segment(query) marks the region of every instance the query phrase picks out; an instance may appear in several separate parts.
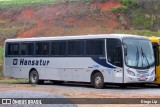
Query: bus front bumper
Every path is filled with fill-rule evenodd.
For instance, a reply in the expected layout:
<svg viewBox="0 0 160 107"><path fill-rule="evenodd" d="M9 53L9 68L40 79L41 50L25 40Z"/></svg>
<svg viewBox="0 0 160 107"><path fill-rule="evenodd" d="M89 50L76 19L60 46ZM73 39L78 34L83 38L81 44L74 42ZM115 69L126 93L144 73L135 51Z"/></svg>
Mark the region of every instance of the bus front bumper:
<svg viewBox="0 0 160 107"><path fill-rule="evenodd" d="M126 80L126 83L135 83L135 82L139 83L137 82L141 83L145 82L144 83L146 82L149 83L153 83L155 80L155 75L147 76L146 77L140 76L142 77L130 76L130 74Z"/></svg>

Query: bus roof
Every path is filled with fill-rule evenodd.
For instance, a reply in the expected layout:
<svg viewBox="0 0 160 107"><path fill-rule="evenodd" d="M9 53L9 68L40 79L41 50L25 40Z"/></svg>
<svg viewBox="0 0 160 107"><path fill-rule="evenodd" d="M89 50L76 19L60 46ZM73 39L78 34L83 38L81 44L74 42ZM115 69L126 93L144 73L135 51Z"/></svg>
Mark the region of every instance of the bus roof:
<svg viewBox="0 0 160 107"><path fill-rule="evenodd" d="M154 36L152 37L147 37L152 41L150 42L155 42L159 44L160 44L160 37L156 37Z"/></svg>
<svg viewBox="0 0 160 107"><path fill-rule="evenodd" d="M143 38L148 39L148 38L136 35L124 34L98 34L94 35L84 35L70 36L65 36L51 37L39 37L25 38L20 38L10 39L6 39L5 42L14 42L18 41L16 42L21 41L39 41L44 40L42 41L47 40L66 40L81 39L89 39L94 38L92 39L103 38L120 38L118 39L127 38L132 38L130 37L135 38Z"/></svg>

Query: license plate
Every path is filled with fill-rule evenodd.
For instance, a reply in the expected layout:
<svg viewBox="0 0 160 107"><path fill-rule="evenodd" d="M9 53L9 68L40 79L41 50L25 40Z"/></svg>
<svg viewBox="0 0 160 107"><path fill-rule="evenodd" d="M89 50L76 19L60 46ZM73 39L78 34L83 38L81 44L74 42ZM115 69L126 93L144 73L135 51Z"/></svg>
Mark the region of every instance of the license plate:
<svg viewBox="0 0 160 107"><path fill-rule="evenodd" d="M141 80L145 80L147 78L145 76L141 76L140 79Z"/></svg>

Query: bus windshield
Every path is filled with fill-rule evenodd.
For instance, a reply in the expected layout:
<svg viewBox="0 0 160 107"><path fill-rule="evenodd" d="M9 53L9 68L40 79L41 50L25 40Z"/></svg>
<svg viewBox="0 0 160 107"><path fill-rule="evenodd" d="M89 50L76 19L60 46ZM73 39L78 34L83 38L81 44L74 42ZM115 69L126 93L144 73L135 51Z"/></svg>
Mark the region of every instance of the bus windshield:
<svg viewBox="0 0 160 107"><path fill-rule="evenodd" d="M141 39L126 38L124 39L123 40L124 45L125 61L126 65L133 68L144 68L149 67L154 65L154 55L151 42L149 40Z"/></svg>

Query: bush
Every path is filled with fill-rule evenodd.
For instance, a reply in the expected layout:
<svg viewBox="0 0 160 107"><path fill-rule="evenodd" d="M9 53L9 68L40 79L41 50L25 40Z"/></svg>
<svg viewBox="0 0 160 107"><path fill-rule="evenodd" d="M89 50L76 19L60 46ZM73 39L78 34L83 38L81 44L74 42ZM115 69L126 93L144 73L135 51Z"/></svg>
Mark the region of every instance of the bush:
<svg viewBox="0 0 160 107"><path fill-rule="evenodd" d="M144 15L142 15L140 11L140 13L136 12L138 13L134 13L132 20L133 24L137 27L135 28L142 29L150 29L150 28L152 25L152 20L150 19L146 19Z"/></svg>
<svg viewBox="0 0 160 107"><path fill-rule="evenodd" d="M125 6L117 6L119 7L112 8L111 12L112 11L114 13L125 13L126 12L128 8Z"/></svg>
<svg viewBox="0 0 160 107"><path fill-rule="evenodd" d="M135 0L120 0L122 4L130 8L134 8L137 7L137 2L139 1Z"/></svg>

